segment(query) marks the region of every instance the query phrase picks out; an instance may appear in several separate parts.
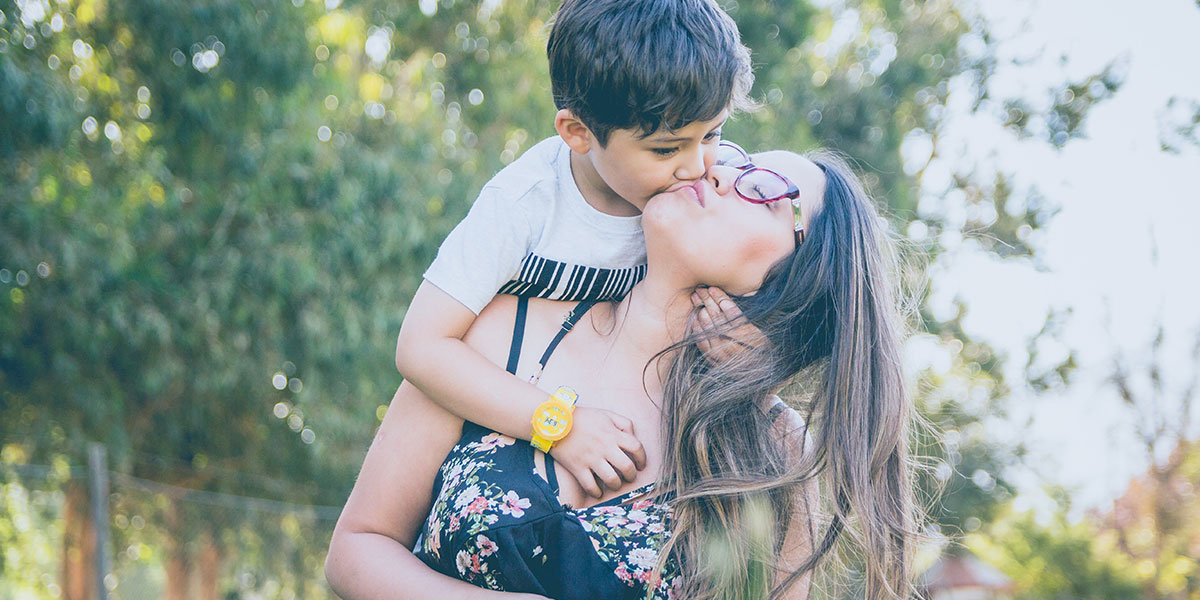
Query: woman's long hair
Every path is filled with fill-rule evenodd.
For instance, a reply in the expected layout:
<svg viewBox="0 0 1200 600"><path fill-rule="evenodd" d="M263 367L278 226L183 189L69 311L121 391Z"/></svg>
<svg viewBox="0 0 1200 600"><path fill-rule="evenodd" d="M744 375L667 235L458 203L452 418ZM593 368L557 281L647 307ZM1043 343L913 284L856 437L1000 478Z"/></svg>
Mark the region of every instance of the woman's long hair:
<svg viewBox="0 0 1200 600"><path fill-rule="evenodd" d="M663 392L665 452L658 489L675 490L673 536L663 550L656 577L668 556L675 556L682 571L682 598L754 599L780 596L819 563L846 532L862 562L866 598L910 597L911 557L916 521L908 453L910 402L903 379L900 353L902 338L894 278L896 268L886 230L859 181L844 161L826 152L809 155L827 176L823 204L811 221L804 244L772 269L757 293L735 299L745 315L771 342L718 364L708 363L696 343L728 332L732 325L694 333L661 353L671 361ZM811 383L804 402L795 401L805 425L791 440L776 434L780 429L764 410L764 399L802 378ZM819 477L822 498L829 498L822 523L790 523L796 507L810 500L800 490ZM807 530L806 558L800 566L781 564L782 536L792 526ZM798 512L813 516L816 505ZM808 440L796 451L795 439Z"/></svg>

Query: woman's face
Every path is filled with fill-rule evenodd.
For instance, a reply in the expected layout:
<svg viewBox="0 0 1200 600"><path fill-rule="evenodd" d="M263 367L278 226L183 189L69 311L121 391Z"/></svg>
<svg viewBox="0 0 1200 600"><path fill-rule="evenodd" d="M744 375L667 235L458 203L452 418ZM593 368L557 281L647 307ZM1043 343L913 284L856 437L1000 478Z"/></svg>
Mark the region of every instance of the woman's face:
<svg viewBox="0 0 1200 600"><path fill-rule="evenodd" d="M794 214L788 199L765 204L755 204L742 199L734 190L734 181L742 171L729 167L713 166L703 179L693 186L657 195L650 199L643 214L648 257L652 264L665 262L680 277L688 278L687 283L717 286L729 294L745 295L758 289L771 266L795 251ZM784 176L799 188L805 229L812 215L819 209L824 190L824 174L814 163L799 155L788 152L775 151L752 155L751 160L757 166L769 169Z"/></svg>

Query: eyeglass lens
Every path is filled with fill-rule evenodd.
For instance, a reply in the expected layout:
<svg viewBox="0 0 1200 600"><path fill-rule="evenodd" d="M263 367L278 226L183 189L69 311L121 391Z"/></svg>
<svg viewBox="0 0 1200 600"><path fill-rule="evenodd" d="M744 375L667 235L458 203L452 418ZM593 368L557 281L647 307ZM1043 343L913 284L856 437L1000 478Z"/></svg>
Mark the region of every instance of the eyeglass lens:
<svg viewBox="0 0 1200 600"><path fill-rule="evenodd" d="M789 183L779 175L771 171L763 169L754 169L745 172L735 182L735 190L750 201L766 201L778 199L789 192Z"/></svg>
<svg viewBox="0 0 1200 600"><path fill-rule="evenodd" d="M724 141L719 145L716 160L716 165L726 166L734 168L744 168L750 166L750 160L748 155L739 147L729 142Z"/></svg>

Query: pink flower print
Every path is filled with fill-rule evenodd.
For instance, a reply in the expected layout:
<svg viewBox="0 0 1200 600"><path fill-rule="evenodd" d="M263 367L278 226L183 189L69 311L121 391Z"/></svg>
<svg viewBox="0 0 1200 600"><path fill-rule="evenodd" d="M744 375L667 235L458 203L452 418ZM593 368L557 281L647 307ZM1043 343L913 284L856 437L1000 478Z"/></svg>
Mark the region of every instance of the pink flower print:
<svg viewBox="0 0 1200 600"><path fill-rule="evenodd" d="M483 535L478 535L476 539L476 546L478 547L480 556L485 557L489 556L495 552L498 548L497 544L485 536Z"/></svg>
<svg viewBox="0 0 1200 600"><path fill-rule="evenodd" d="M428 552L438 557L440 546L440 527L435 527L430 529L430 535L426 539L425 547Z"/></svg>
<svg viewBox="0 0 1200 600"><path fill-rule="evenodd" d="M601 516L620 516L625 514L624 509L618 506L602 506L598 507L593 507L594 514Z"/></svg>
<svg viewBox="0 0 1200 600"><path fill-rule="evenodd" d="M494 525L499 519L498 515L494 514L489 514L484 517L485 524L490 525Z"/></svg>
<svg viewBox="0 0 1200 600"><path fill-rule="evenodd" d="M659 589L665 591L668 598L673 598L676 594L676 588L678 585L678 577L676 577L665 579L660 576L652 581L652 584Z"/></svg>
<svg viewBox="0 0 1200 600"><path fill-rule="evenodd" d="M668 591L668 600L672 600L678 597L680 593L681 595L683 582L681 577L675 577L672 582Z"/></svg>
<svg viewBox="0 0 1200 600"><path fill-rule="evenodd" d="M530 508L531 504L529 499L520 497L515 492L510 490L505 495L501 500L500 509L503 513L512 515L518 518L524 516L524 509Z"/></svg>
<svg viewBox="0 0 1200 600"><path fill-rule="evenodd" d="M641 510L649 507L652 505L652 501L648 499L645 499L634 502L630 507L634 510Z"/></svg>
<svg viewBox="0 0 1200 600"><path fill-rule="evenodd" d="M448 524L447 529L448 532L452 533L458 530L460 525L460 517L457 515L452 515Z"/></svg>
<svg viewBox="0 0 1200 600"><path fill-rule="evenodd" d="M456 555L456 568L461 576L466 576L467 571L471 566L471 556L464 550L460 550Z"/></svg>
<svg viewBox="0 0 1200 600"><path fill-rule="evenodd" d="M465 512L467 514L481 514L488 508L490 503L487 498L481 496L476 498L466 507Z"/></svg>
<svg viewBox="0 0 1200 600"><path fill-rule="evenodd" d="M627 522L627 519L622 516L612 516L605 522L605 526L610 529L622 526Z"/></svg>
<svg viewBox="0 0 1200 600"><path fill-rule="evenodd" d="M652 534L656 534L661 533L665 530L665 526L660 522L656 522L651 524L647 528L647 532Z"/></svg>
<svg viewBox="0 0 1200 600"><path fill-rule="evenodd" d="M593 527L592 523L581 516L578 517L578 518L585 532L589 532L589 533L593 531Z"/></svg>
<svg viewBox="0 0 1200 600"><path fill-rule="evenodd" d="M454 504L455 511L461 511L478 497L480 496L480 487L476 484L472 484L472 485L461 491L456 498Z"/></svg>
<svg viewBox="0 0 1200 600"><path fill-rule="evenodd" d="M632 578L632 576L624 563L619 563L617 568L614 571L618 578L625 582L629 582Z"/></svg>
<svg viewBox="0 0 1200 600"><path fill-rule="evenodd" d="M482 562L479 555L471 555L471 571L474 573L485 573L487 570L487 564Z"/></svg>
<svg viewBox="0 0 1200 600"><path fill-rule="evenodd" d="M652 571L658 558L657 551L649 548L636 548L628 554L627 559L630 564L641 570Z"/></svg>
<svg viewBox="0 0 1200 600"><path fill-rule="evenodd" d="M444 487L449 487L454 485L463 471L463 464L457 461L443 479L445 479Z"/></svg>
<svg viewBox="0 0 1200 600"><path fill-rule="evenodd" d="M494 432L482 438L477 444L478 451L483 452L491 451L496 448L503 447L514 444L516 440L509 436Z"/></svg>
<svg viewBox="0 0 1200 600"><path fill-rule="evenodd" d="M638 509L630 511L627 515L627 517L630 521L644 525L649 523L650 517L644 510Z"/></svg>

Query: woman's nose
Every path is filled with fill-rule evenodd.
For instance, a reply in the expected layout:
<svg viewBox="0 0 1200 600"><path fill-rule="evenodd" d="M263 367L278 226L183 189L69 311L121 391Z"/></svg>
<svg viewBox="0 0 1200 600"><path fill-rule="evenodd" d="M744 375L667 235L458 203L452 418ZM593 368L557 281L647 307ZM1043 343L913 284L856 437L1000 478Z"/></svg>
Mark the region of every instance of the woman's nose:
<svg viewBox="0 0 1200 600"><path fill-rule="evenodd" d="M731 167L720 165L714 165L708 169L705 177L714 188L719 195L723 195L727 193L732 189L735 180L740 171Z"/></svg>

